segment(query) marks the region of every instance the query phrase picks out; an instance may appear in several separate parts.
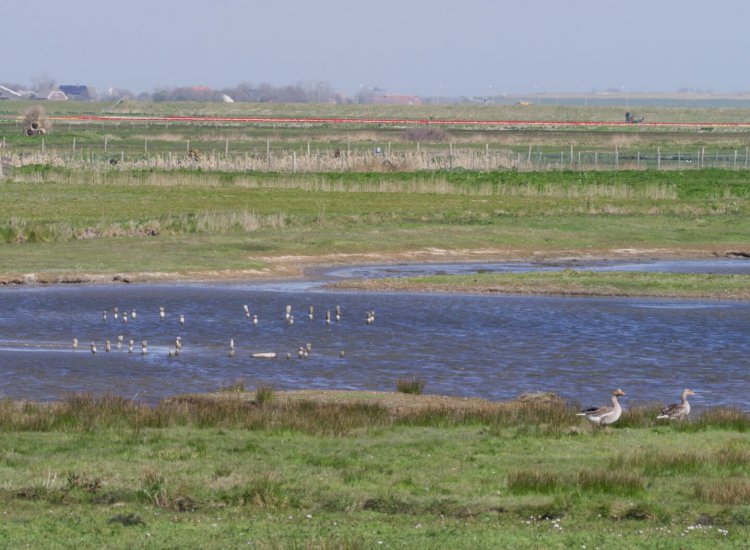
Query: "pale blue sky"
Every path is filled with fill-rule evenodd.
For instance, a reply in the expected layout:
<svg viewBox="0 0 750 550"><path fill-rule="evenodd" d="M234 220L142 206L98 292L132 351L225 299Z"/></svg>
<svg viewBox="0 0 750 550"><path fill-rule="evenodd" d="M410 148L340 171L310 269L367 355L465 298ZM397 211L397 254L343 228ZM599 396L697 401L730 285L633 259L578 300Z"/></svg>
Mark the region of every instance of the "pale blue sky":
<svg viewBox="0 0 750 550"><path fill-rule="evenodd" d="M0 0L0 82L30 83L32 78L47 74L59 83L91 84L103 89L113 86L140 92L162 87L201 84L217 88L243 82L282 85L319 79L346 93L354 94L362 87L378 86L392 92L450 96L542 92L584 92L614 88L630 92L669 92L684 88L729 92L750 91L747 56L750 51L750 3L746 0L715 0L711 2L688 0L424 0L348 0L203 0Z"/></svg>

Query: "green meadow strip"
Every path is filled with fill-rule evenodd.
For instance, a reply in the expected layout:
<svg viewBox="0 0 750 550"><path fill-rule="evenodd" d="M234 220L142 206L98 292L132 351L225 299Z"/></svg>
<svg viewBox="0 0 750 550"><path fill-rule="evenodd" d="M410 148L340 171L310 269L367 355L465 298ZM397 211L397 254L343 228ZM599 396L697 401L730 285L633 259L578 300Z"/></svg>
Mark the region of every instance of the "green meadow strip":
<svg viewBox="0 0 750 550"><path fill-rule="evenodd" d="M565 269L558 271L519 273L480 273L468 275L439 275L427 277L390 278L339 283L335 286L358 289L445 292L459 292L596 296L624 296L711 299L750 299L750 275L732 275L610 271L589 271Z"/></svg>

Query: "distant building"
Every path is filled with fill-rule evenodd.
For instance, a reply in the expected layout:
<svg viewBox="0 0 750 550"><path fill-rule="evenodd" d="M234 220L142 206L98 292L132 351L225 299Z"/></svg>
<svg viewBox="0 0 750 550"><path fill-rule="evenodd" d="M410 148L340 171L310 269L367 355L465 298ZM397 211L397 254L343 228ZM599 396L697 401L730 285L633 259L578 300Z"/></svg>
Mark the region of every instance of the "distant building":
<svg viewBox="0 0 750 550"><path fill-rule="evenodd" d="M68 98L64 92L60 90L54 90L50 91L46 98L47 100L54 101L64 101L68 100Z"/></svg>
<svg viewBox="0 0 750 550"><path fill-rule="evenodd" d="M421 97L415 95L397 94L383 94L381 95L374 95L372 101L373 103L380 104L409 105L422 105Z"/></svg>
<svg viewBox="0 0 750 550"><path fill-rule="evenodd" d="M82 101L93 101L98 99L98 94L95 88L83 85L60 85L59 89L66 95L68 99Z"/></svg>

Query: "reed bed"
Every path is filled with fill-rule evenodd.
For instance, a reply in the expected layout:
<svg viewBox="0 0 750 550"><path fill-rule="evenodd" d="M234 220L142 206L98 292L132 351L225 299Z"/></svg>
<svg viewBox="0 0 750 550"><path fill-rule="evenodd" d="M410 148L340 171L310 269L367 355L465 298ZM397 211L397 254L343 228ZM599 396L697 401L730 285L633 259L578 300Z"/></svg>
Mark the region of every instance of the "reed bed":
<svg viewBox="0 0 750 550"><path fill-rule="evenodd" d="M442 172L414 173L405 178L403 173L391 176L368 170L369 177L342 176L330 171L311 175L277 174L266 172L252 174L240 169L222 174L187 169L173 170L142 168L124 171L107 169L101 170L85 167L79 170L65 169L27 170L16 175L16 181L27 183L50 183L71 185L172 187L181 188L228 188L298 190L313 192L348 193L395 193L511 197L523 198L640 200L671 201L679 198L675 185L669 181L634 185L629 181L621 183L597 182L581 183L575 174L553 181L520 181L506 182L501 177L468 179L450 178ZM716 198L729 199L736 197L730 189L722 188Z"/></svg>
<svg viewBox="0 0 750 550"><path fill-rule="evenodd" d="M585 432L595 434L606 431L576 417L576 409L558 399L546 402L518 400L467 407L439 404L415 408L389 408L379 403L348 403L302 400L278 400L272 386L259 384L254 392L242 391L245 382L235 381L222 392L220 397L206 396L190 396L170 398L153 405L113 395L76 394L53 403L19 402L6 399L0 402L0 431L35 431L88 430L112 428L157 428L188 425L241 427L251 429L291 429L314 434L324 431L341 435L348 434L360 428L400 425L407 426L486 425L492 433L511 428L522 434L529 429L557 436ZM729 429L745 431L750 427L750 417L746 414L738 416L730 409L717 408L708 410L692 421L668 425L674 431L684 431L688 425L698 425L703 429ZM618 458L618 464L639 468L652 468L651 460L669 465L690 464L699 459L690 454L651 458L637 454ZM726 465L737 465L750 458L750 448L727 447L718 451L710 459ZM638 423L631 421L627 427L640 428L654 426L650 419L643 419ZM734 419L730 429L724 419L729 415ZM614 425L611 429L625 428L625 425Z"/></svg>

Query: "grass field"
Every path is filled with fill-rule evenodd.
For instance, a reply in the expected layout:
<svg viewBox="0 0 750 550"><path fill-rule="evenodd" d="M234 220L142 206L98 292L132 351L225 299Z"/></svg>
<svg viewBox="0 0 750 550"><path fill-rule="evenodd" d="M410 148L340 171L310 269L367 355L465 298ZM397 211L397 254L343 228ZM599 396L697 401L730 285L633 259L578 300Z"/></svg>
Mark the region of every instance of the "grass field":
<svg viewBox="0 0 750 550"><path fill-rule="evenodd" d="M655 407L632 408L613 428L598 429L559 401L532 401L503 404L429 404L416 408L390 408L388 397L341 402L281 399L272 395L259 404L251 394L231 392L222 400L195 398L165 402L153 408L110 397L95 399L82 395L54 405L2 404L0 466L4 480L0 495L4 510L0 542L9 547L75 544L78 548L181 547L223 548L248 545L260 548L553 548L588 547L673 548L743 547L747 541L750 512L748 417L731 409L711 411L689 423L657 424Z"/></svg>
<svg viewBox="0 0 750 550"><path fill-rule="evenodd" d="M0 238L6 276L28 272L53 274L166 272L193 273L220 270L258 270L285 256L329 257L334 254L380 254L385 257L434 249L463 251L490 250L489 258L528 258L537 255L612 255L618 249L662 250L663 254L703 256L745 250L748 236L748 183L742 171L694 170L683 172L437 172L425 174L298 174L254 173L214 174L190 171L93 171L34 166L16 170L12 179L1 182Z"/></svg>

